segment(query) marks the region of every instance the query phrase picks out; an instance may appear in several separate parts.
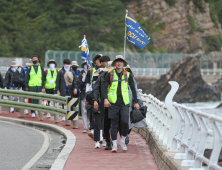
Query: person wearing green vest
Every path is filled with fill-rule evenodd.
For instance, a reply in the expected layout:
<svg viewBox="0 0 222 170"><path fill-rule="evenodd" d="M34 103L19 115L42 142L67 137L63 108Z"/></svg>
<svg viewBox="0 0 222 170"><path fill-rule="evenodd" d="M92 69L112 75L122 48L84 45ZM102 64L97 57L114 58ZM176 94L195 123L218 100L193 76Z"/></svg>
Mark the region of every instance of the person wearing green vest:
<svg viewBox="0 0 222 170"><path fill-rule="evenodd" d="M93 64L95 65L93 69L89 69L87 72L85 80L86 88L86 94L88 91L92 91L92 84L94 81L93 77L94 73L98 70L96 69L102 68L100 61L100 59L102 56L102 54L97 54L93 59ZM89 110L90 116L90 128L91 132L88 133L88 136L92 138L93 140L94 136L94 129L93 116L91 112Z"/></svg>
<svg viewBox="0 0 222 170"><path fill-rule="evenodd" d="M112 65L116 67L116 68L107 73L104 80L103 95L104 93L104 106L108 108L108 116L111 120L111 129L110 127L112 141L113 143L112 152L117 152L117 130L119 119L121 122L122 127L121 132L121 139L120 144L122 152L123 151L127 151L127 147L125 143L125 140L128 133L129 127L129 105L130 107L129 90L128 85L129 85L132 91L134 99L135 105L134 103L134 107L138 109L140 108L138 103L136 90L132 74L131 74L122 68L125 66L127 66L127 62L125 60L122 55L117 55L115 60L113 61ZM108 90L108 95L107 92L107 88Z"/></svg>
<svg viewBox="0 0 222 170"><path fill-rule="evenodd" d="M45 76L46 76L45 78L46 82L45 80L45 85L46 93L49 94L57 94L56 87L56 83L58 71L55 67L57 66L57 64L55 60L51 59L47 64L48 68L49 67L46 71L45 69ZM47 116L45 117L49 118L51 117L50 113L47 113ZM48 101L48 104L50 104L50 101Z"/></svg>
<svg viewBox="0 0 222 170"><path fill-rule="evenodd" d="M35 55L31 57L33 64L33 65L28 68L26 74L25 78L26 86L26 91L35 92L41 92L45 93L45 89L44 85L45 79L45 74L44 69L41 65L40 67L38 61L38 57L39 56ZM30 103L37 104L38 104L38 99L29 99ZM35 117L36 113L38 113L31 109L32 117Z"/></svg>

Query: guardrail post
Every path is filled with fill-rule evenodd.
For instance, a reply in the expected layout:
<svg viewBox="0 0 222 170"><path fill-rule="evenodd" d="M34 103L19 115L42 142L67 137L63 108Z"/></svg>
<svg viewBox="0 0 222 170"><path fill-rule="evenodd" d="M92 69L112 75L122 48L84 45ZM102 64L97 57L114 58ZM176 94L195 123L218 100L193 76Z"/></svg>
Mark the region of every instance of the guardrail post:
<svg viewBox="0 0 222 170"><path fill-rule="evenodd" d="M170 151L178 151L177 148L177 141L173 138L177 135L175 129L176 131L175 125L176 125L180 122L177 122L177 114L175 109L173 105L173 101L172 101L174 96L179 88L179 84L177 82L173 81L172 81L167 82L171 85L171 89L169 93L167 95L165 99L165 104L172 117L172 120L170 124L169 131L167 139L167 149Z"/></svg>
<svg viewBox="0 0 222 170"><path fill-rule="evenodd" d="M38 115L38 119L39 121L43 121L43 112L39 112ZM39 105L44 105L43 101L44 103L44 101L40 99L39 100Z"/></svg>
<svg viewBox="0 0 222 170"><path fill-rule="evenodd" d="M71 125L71 121L69 120L67 120L67 116L65 116L65 124L66 126L70 126ZM71 110L68 106L67 108L67 103L65 106L64 104L64 109L68 111L72 111ZM67 98L71 96L66 96Z"/></svg>
<svg viewBox="0 0 222 170"><path fill-rule="evenodd" d="M54 114L54 123L59 123L60 121L59 121L59 115L56 114ZM55 103L54 102L53 103L50 101L50 106L54 107L53 106L59 108L59 102L55 102ZM53 94L59 96L59 94ZM52 104L53 104L53 105Z"/></svg>
<svg viewBox="0 0 222 170"><path fill-rule="evenodd" d="M19 111L19 118L24 118L24 108L20 108ZM24 97L19 97L19 102L24 102ZM20 91L22 91L22 88L20 88Z"/></svg>

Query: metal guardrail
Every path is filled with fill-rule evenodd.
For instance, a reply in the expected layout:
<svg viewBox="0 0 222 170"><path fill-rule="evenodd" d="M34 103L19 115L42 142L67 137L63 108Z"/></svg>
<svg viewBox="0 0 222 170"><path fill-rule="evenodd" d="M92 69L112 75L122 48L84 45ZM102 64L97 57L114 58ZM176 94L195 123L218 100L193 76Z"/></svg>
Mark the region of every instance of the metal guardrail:
<svg viewBox="0 0 222 170"><path fill-rule="evenodd" d="M174 157L174 159L182 159L181 167L182 166L192 167L188 170L203 170L206 168L212 170L221 170L222 167L218 165L218 161L222 145L222 136L221 132L222 122L222 118L209 114L194 110L185 106L172 101L174 96L179 88L179 83L171 81L168 83L172 86L171 90L166 97L165 104L150 94L141 94L142 99L148 108L146 120L150 130L158 137L159 141L162 141L163 145L167 146L168 152L177 152ZM211 155L209 159L204 156L204 151L206 148L207 141L210 137L213 138L212 147L212 151ZM203 163L207 164L204 169Z"/></svg>
<svg viewBox="0 0 222 170"><path fill-rule="evenodd" d="M67 107L67 101L69 96L63 97L56 94L55 95L42 93L30 92L19 90L0 89L0 115L1 113L1 107L3 106L10 107L19 108L19 117L22 118L24 117L24 109L33 110L39 111L40 113L38 115L38 120L43 121L43 116L45 111L46 112L54 114L54 121L55 123L59 123L59 115L61 116L65 116L66 118L67 112L71 110L71 107ZM39 99L39 104L35 104L27 103L27 98L35 99ZM10 96L19 97L19 101L8 101L6 96ZM71 121L66 119L65 123L68 127L71 123ZM51 101L50 102L50 106L46 106L46 104L45 100ZM73 126L77 127L78 123L77 121L73 122ZM60 109L60 105L64 105L64 109Z"/></svg>

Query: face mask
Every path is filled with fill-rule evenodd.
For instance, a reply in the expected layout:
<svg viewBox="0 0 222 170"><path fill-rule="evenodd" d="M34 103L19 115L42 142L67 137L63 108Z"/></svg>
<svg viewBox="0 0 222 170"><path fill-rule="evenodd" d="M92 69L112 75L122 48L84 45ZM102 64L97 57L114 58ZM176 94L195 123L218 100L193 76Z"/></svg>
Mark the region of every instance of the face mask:
<svg viewBox="0 0 222 170"><path fill-rule="evenodd" d="M70 65L64 65L64 70L65 68L66 72L70 70Z"/></svg>
<svg viewBox="0 0 222 170"><path fill-rule="evenodd" d="M18 67L16 65L15 67L11 67L11 69L14 73L16 71Z"/></svg>
<svg viewBox="0 0 222 170"><path fill-rule="evenodd" d="M54 71L55 67L55 64L49 64L50 70L53 71Z"/></svg>
<svg viewBox="0 0 222 170"><path fill-rule="evenodd" d="M72 67L72 68L75 72L76 74L77 70L77 67Z"/></svg>
<svg viewBox="0 0 222 170"><path fill-rule="evenodd" d="M87 65L84 65L84 70L87 71Z"/></svg>
<svg viewBox="0 0 222 170"><path fill-rule="evenodd" d="M38 60L34 60L33 63L33 64L37 64L38 62Z"/></svg>

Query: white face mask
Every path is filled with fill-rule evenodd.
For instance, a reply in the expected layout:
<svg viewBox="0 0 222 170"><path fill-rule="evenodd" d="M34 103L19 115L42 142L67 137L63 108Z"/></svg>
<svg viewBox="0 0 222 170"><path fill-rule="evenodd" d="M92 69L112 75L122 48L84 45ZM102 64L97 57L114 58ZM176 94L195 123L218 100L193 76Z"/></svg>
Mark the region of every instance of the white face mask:
<svg viewBox="0 0 222 170"><path fill-rule="evenodd" d="M18 67L16 65L15 67L11 67L11 69L14 73L16 71Z"/></svg>
<svg viewBox="0 0 222 170"><path fill-rule="evenodd" d="M71 65L64 65L64 70L65 68L66 72L70 70Z"/></svg>
<svg viewBox="0 0 222 170"><path fill-rule="evenodd" d="M84 65L84 70L87 71L87 65Z"/></svg>
<svg viewBox="0 0 222 170"><path fill-rule="evenodd" d="M54 71L55 67L55 64L49 64L50 70L53 71Z"/></svg>

